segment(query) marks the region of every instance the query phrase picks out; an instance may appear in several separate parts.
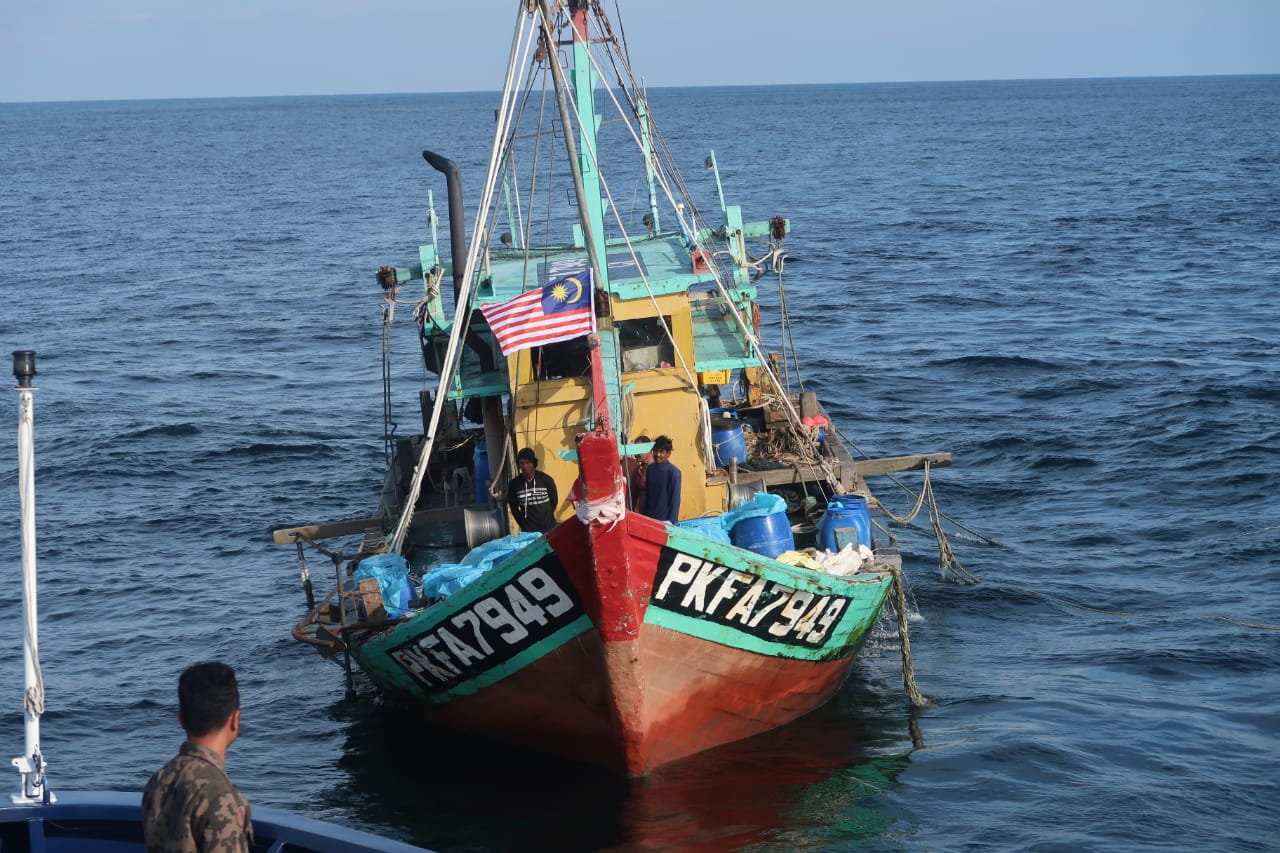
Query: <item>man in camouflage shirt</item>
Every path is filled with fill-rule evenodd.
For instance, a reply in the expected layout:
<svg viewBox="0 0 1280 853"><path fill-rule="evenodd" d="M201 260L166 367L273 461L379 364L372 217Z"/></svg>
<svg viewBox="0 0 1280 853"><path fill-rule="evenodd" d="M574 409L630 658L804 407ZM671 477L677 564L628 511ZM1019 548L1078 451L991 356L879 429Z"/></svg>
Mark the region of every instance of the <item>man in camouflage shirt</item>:
<svg viewBox="0 0 1280 853"><path fill-rule="evenodd" d="M233 669L222 662L197 663L182 673L179 682L179 721L188 736L175 757L151 777L143 793L143 826L147 853L247 853L252 839L252 827L248 800L232 785L224 768L225 752L238 736L240 715L238 687Z"/></svg>

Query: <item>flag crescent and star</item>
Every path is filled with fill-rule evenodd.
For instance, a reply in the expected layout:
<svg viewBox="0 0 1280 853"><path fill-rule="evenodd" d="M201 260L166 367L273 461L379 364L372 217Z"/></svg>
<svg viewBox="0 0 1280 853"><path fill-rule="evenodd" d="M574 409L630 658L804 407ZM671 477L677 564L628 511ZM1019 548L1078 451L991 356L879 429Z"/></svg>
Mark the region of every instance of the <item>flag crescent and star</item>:
<svg viewBox="0 0 1280 853"><path fill-rule="evenodd" d="M581 299L583 291L583 285L580 279L575 276L568 276L563 281L565 285L571 284L577 286L577 293L571 298L564 299L565 302L575 302ZM557 294L558 299L561 294Z"/></svg>

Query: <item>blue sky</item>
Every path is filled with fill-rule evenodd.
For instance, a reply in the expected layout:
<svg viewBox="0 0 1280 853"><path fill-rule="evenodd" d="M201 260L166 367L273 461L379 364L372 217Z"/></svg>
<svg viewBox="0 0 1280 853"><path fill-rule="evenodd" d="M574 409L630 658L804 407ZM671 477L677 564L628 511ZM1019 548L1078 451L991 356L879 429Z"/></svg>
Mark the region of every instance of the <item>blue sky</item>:
<svg viewBox="0 0 1280 853"><path fill-rule="evenodd" d="M635 68L652 86L1280 73L1280 0L792 0L788 2L712 0L623 0L622 26L629 38ZM0 101L21 101L497 90L500 86L518 0L3 0L0 4Z"/></svg>

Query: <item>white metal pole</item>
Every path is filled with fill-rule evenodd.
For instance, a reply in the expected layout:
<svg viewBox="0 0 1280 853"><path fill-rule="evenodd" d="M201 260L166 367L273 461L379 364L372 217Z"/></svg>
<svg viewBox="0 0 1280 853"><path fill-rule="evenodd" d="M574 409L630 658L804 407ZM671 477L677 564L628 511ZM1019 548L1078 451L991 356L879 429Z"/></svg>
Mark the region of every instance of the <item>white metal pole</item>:
<svg viewBox="0 0 1280 853"><path fill-rule="evenodd" d="M45 799L44 782L44 764L40 747L39 718L43 710L43 687L38 664L36 548L34 466L34 399L35 353L31 351L14 351L14 371L19 399L18 449L21 516L24 641L23 648L24 676L24 754L12 760L22 776L22 792L10 798L16 802L37 802Z"/></svg>

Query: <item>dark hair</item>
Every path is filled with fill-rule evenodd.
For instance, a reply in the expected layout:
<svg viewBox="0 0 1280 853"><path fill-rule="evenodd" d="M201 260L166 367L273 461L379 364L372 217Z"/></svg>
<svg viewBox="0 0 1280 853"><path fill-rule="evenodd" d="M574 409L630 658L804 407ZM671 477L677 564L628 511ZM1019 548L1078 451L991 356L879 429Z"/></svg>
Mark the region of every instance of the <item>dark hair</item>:
<svg viewBox="0 0 1280 853"><path fill-rule="evenodd" d="M518 452L516 457L517 461L527 460L533 462L536 467L537 463L537 458L534 452L531 448L525 447Z"/></svg>
<svg viewBox="0 0 1280 853"><path fill-rule="evenodd" d="M209 734L224 725L234 712L239 709L239 691L234 670L224 663L214 661L194 664L181 674L178 687L180 720L188 736L199 737Z"/></svg>
<svg viewBox="0 0 1280 853"><path fill-rule="evenodd" d="M673 445L671 439L664 435L659 435L653 442L653 451L665 451L669 452L673 450Z"/></svg>

